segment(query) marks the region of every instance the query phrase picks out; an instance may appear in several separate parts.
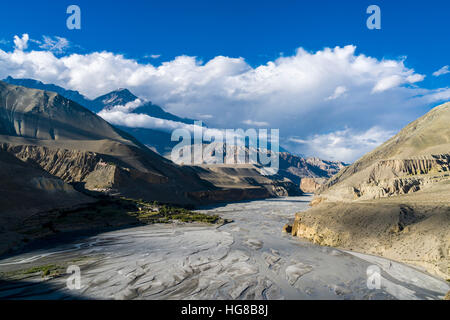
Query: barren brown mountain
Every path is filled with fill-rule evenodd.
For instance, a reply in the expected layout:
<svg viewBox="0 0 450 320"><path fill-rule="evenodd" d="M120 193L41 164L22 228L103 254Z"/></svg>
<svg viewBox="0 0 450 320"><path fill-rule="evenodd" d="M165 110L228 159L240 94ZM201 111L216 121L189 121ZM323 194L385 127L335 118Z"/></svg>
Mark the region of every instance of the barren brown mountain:
<svg viewBox="0 0 450 320"><path fill-rule="evenodd" d="M316 207L306 212L297 214L293 229L293 234L326 245L337 246L378 255L414 264L425 268L429 271L442 277L450 278L449 262L450 237L450 102L435 108L425 115L407 126L398 134L376 149L342 170L319 189L313 203Z"/></svg>
<svg viewBox="0 0 450 320"><path fill-rule="evenodd" d="M114 127L95 114L76 103L55 93L12 85L0 81L0 175L2 179L2 196L0 202L0 219L3 236L38 214L45 218L45 224L52 223L43 214L52 210L74 208L83 204L92 203L94 195L105 195L178 205L192 205L252 199L259 199L288 194L293 185L290 181L285 182L262 177L254 167L250 167L211 171L206 168L200 168L178 165L152 151L128 134ZM14 236L10 235L8 239L13 241ZM2 241L3 245L8 245L7 241Z"/></svg>

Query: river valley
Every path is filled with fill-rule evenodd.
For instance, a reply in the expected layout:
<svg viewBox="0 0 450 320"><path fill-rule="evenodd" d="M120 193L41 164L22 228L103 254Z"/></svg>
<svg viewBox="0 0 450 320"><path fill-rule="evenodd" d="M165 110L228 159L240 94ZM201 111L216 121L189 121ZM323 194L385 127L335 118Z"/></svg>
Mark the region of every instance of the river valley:
<svg viewBox="0 0 450 320"><path fill-rule="evenodd" d="M206 208L198 211L212 213L234 221L219 227L195 224L152 225L119 230L82 238L62 244L39 248L0 260L0 270L4 275L14 275L18 271L46 265L76 265L80 267L81 289L69 290L66 284L69 275L64 271L55 276L47 277L32 272L16 281L13 276L0 281L0 299L441 299L450 288L446 282L406 265L381 258L319 246L300 240L282 232L283 224L294 219L294 213L308 208L311 196L303 196L236 203ZM379 289L368 286L368 270L380 270Z"/></svg>

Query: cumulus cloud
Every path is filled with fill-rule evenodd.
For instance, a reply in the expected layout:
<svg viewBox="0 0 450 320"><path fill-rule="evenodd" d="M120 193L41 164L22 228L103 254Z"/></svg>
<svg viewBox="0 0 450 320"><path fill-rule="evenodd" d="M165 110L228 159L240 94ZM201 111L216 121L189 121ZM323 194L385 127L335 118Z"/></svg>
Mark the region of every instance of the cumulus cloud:
<svg viewBox="0 0 450 320"><path fill-rule="evenodd" d="M135 100L124 105L117 105L108 109L104 109L97 114L110 123L114 125L136 128L141 128L161 130L163 131L170 132L176 129L185 128L189 130L193 130L190 126L180 122L152 117L145 114L131 113L146 102L138 98Z"/></svg>
<svg viewBox="0 0 450 320"><path fill-rule="evenodd" d="M305 139L291 138L290 141L300 145L306 152L325 159L338 160L350 163L351 162L380 145L394 135L395 131L386 131L379 127L373 127L369 129L361 132L353 130L349 128L326 134L317 134Z"/></svg>
<svg viewBox="0 0 450 320"><path fill-rule="evenodd" d="M347 88L344 86L337 86L333 94L326 99L327 100L334 100L342 96L347 92Z"/></svg>
<svg viewBox="0 0 450 320"><path fill-rule="evenodd" d="M450 73L449 66L447 65L445 66L444 66L440 69L434 72L433 75L433 76L438 77L442 75L444 75Z"/></svg>
<svg viewBox="0 0 450 320"><path fill-rule="evenodd" d="M49 49L38 51L26 51L27 38L15 38L16 50L9 52L0 50L0 78L8 76L34 78L47 83L54 83L68 89L77 90L89 97L93 98L121 87L127 88L141 98L149 100L164 107L168 111L183 117L192 117L196 115L205 115L209 126L219 128L239 128L246 119L258 119L252 125L267 123L274 129L280 128L281 143L292 148L294 152L305 153L304 145L294 144L290 138L295 137L303 139L316 135L325 136L332 132L366 132L376 134L369 129L376 127L385 132L397 130L427 111L431 105L449 98L449 88L424 89L419 86L424 77L405 65L406 57L395 60L378 59L356 52L356 47L351 45L310 52L300 48L292 56L282 56L265 64L253 67L248 64L243 57L229 57L219 56L204 62L192 56L180 56L155 66L150 63L142 63L111 52L97 52L57 56ZM124 121L119 113L109 116L129 123L142 123L143 118L130 115ZM349 160L345 147L342 151L342 157ZM352 148L363 149L358 146L347 145L348 150ZM339 158L336 148L334 157Z"/></svg>
<svg viewBox="0 0 450 320"><path fill-rule="evenodd" d="M124 105L116 105L108 109L103 110L109 112L121 111L119 112L129 113L141 106L147 101L143 100L139 99L137 99L128 103Z"/></svg>
<svg viewBox="0 0 450 320"><path fill-rule="evenodd" d="M22 51L27 49L28 47L29 35L27 34L23 34L22 37L17 36L14 36L14 45L16 50Z"/></svg>
<svg viewBox="0 0 450 320"><path fill-rule="evenodd" d="M450 99L450 88L440 88L442 89L435 90L433 93L423 96L422 99L425 103L432 103L436 101L449 101Z"/></svg>
<svg viewBox="0 0 450 320"><path fill-rule="evenodd" d="M152 117L145 114L131 113L133 109L130 104L133 104L133 101L125 106L117 106L108 110L106 109L99 112L98 115L113 125L135 128L140 128L153 129L163 131L170 133L177 129L183 129L189 131L192 135L196 129L201 131L205 136L214 137L222 136L225 140L227 130L234 130L232 129L228 129L208 128L198 124L187 124L180 122ZM228 131L228 136L235 138L241 138L244 136L239 132Z"/></svg>
<svg viewBox="0 0 450 320"><path fill-rule="evenodd" d="M140 128L155 129L170 132L176 129L185 128L191 130L189 125L184 124L180 122L156 118L149 116L145 114L138 114L130 113L124 110L117 110L107 110L101 111L98 115L107 121L114 125L129 127Z"/></svg>

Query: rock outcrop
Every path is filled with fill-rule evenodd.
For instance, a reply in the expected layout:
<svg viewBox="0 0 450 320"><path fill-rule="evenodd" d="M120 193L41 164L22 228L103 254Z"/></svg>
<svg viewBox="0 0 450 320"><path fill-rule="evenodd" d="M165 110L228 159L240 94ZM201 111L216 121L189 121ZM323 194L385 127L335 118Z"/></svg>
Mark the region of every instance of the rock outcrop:
<svg viewBox="0 0 450 320"><path fill-rule="evenodd" d="M346 167L346 164L342 162L332 161L328 161L317 158L305 158L286 152L280 152L280 166L279 175L288 178L299 186L301 184L301 180L305 178L322 179L328 179L339 172L342 169ZM323 180L317 180L320 184ZM311 191L303 191L308 193Z"/></svg>
<svg viewBox="0 0 450 320"><path fill-rule="evenodd" d="M301 179L300 188L303 192L308 193L315 193L327 180L328 179L322 178L306 178L306 177Z"/></svg>
<svg viewBox="0 0 450 320"><path fill-rule="evenodd" d="M373 151L363 157L350 166L345 168L332 178L318 190L320 197L335 201L350 201L386 197L418 191L439 181L448 180L450 176L450 102L433 109L433 110L421 118L408 125L398 134Z"/></svg>
<svg viewBox="0 0 450 320"><path fill-rule="evenodd" d="M297 213L293 226L292 235L309 240L320 245L344 248L344 249L376 255L418 266L433 274L445 279L450 279L450 201L446 201L435 196L434 191L439 191L430 189L417 198L417 194L368 201L352 202L325 202L305 212ZM450 191L446 194L450 199Z"/></svg>
<svg viewBox="0 0 450 320"><path fill-rule="evenodd" d="M407 126L398 134L376 149L341 171L330 179L316 191L316 196L312 202L313 208L305 212L297 213L293 228L293 234L322 245L335 246L382 256L420 266L432 273L445 278L450 278L450 127L450 102L433 109L426 115Z"/></svg>

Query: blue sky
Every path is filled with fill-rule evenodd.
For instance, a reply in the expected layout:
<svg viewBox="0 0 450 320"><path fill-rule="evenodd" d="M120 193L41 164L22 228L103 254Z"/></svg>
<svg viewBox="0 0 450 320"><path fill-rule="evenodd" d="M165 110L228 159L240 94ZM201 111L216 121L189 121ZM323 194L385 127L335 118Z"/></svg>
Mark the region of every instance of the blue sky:
<svg viewBox="0 0 450 320"><path fill-rule="evenodd" d="M93 1L21 1L2 2L0 14L0 38L11 39L14 34L28 33L32 36L57 35L67 38L87 51L106 50L124 54L131 58L140 59L149 54L161 54L162 61L184 54L209 59L219 55L234 57L245 57L250 64L255 65L274 59L281 53L291 54L300 46L308 50L317 50L338 45L355 44L360 52L379 58L394 58L407 55L408 61L419 73L430 73L448 63L450 47L448 17L450 2L445 0L414 1L398 0L393 1L337 0L316 1L284 0L275 1L259 0L243 0L141 1L134 0L122 1L97 0ZM66 9L69 4L78 4L82 10L82 31L70 31L65 27ZM365 23L368 16L365 11L370 4L378 4L382 11L382 31L367 30ZM428 85L439 85L439 81L445 81L441 77Z"/></svg>
<svg viewBox="0 0 450 320"><path fill-rule="evenodd" d="M432 76L433 72L449 64L450 32L448 17L450 2L445 0L411 1L400 0L390 1L347 0L343 1L297 1L293 0L271 1L221 1L89 1L11 1L1 4L0 17L0 49L12 56L14 48L13 37L29 34L28 52L45 50L43 36L64 38L70 43L60 52L53 50L55 69L62 63L71 70L70 76L52 75L27 68L25 63L11 67L11 60L6 61L2 70L0 57L0 77L9 74L33 77L44 81L57 83L91 96L121 85L121 81L113 81L93 90L85 88L67 63L57 60L75 53L87 56L101 51L119 55L144 67L122 82L144 98L150 99L183 116L203 116L218 127L238 126L229 119L234 119L236 110L254 104L245 116L254 118L255 122L281 127L284 123L284 119L272 123L272 115L264 111L272 106L259 107L263 98L265 102L275 93L279 94L272 104L273 108L283 107L297 125L289 124L284 139L292 143L290 147L302 153L318 153L322 156L345 157L347 161L359 156L358 152L347 153L347 148L365 151L435 105L446 101L450 75ZM317 79L317 88L330 87L331 93L315 91L320 98L309 100L303 95L279 93L291 85L284 78L278 83L246 82L245 86L259 86L251 92L261 91L269 85L280 90L273 89L264 96L241 96L234 87L225 92L218 90L218 80L211 75L221 73L220 85L234 81L229 77L249 78L258 72L258 80L267 70L258 70L281 57L295 57L300 47L312 55L327 48L343 47L348 45L355 46L350 59L363 55L377 60L380 64L370 72L384 74L384 78L371 79L383 90L367 90L366 96L350 102L369 81L362 80L356 84L347 82L354 74L336 78L332 84L321 78ZM158 68L164 63L170 63L172 80L178 76L193 79L192 72L198 72L198 79L205 79L204 69L189 66L192 61L182 60L183 69L175 69L176 59L181 56L193 57L199 66L213 60L215 69L208 74L213 80L203 85L201 93L195 94L195 88L186 87L186 92L181 95L160 75L168 72L163 68L150 70L144 66ZM373 139L367 137L366 148L359 146L344 146L345 151L333 149L329 152L308 149L317 138L322 144L332 144L347 135L379 135ZM300 65L304 69L310 63L316 64L314 70L334 70L328 63L330 59L338 59L340 53L334 52L332 58L314 59L305 55L298 61L282 61L283 67L272 74L271 80L282 71L288 74ZM66 29L66 7L71 4L79 5L82 12L82 30L76 31ZM382 30L369 30L366 26L366 9L371 3L381 7ZM353 116L355 106L366 100L372 101L360 118ZM382 66L384 60L391 60L403 65L391 74L387 66ZM320 119L327 109L335 121L330 125ZM391 114L387 102L402 104L398 112ZM205 103L218 102L219 107L209 109L197 102L202 99ZM307 83L294 92L310 92ZM213 121L221 112L227 122ZM144 72L155 72L155 77L149 76L141 81ZM430 97L422 100L413 100L417 95ZM306 101L294 111L299 99ZM412 73L422 80L409 80ZM49 59L43 59L35 63L42 65ZM229 60L216 62L222 56ZM205 98L204 90L212 92ZM348 99L338 103L339 97ZM229 59L240 58L245 62ZM231 100L230 92L235 95ZM442 98L436 98L438 92ZM125 62L119 64L124 68Z"/></svg>

